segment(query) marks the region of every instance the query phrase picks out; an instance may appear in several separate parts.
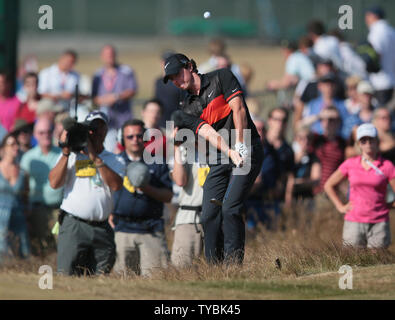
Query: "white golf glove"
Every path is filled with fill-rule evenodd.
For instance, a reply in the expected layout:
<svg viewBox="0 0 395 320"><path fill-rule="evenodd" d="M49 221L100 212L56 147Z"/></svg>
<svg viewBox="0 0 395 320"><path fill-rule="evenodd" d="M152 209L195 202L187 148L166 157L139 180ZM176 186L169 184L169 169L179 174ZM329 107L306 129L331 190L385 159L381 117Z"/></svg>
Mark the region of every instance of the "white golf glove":
<svg viewBox="0 0 395 320"><path fill-rule="evenodd" d="M248 150L245 144L239 142L235 144L235 149L240 155L244 160L248 155Z"/></svg>

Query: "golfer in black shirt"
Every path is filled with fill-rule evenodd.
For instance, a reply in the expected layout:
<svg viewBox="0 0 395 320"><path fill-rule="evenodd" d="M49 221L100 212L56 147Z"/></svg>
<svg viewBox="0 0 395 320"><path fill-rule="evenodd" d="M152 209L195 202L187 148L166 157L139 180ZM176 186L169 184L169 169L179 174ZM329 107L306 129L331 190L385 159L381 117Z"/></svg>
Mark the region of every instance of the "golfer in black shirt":
<svg viewBox="0 0 395 320"><path fill-rule="evenodd" d="M243 202L248 195L249 191L259 172L263 161L263 150L258 133L248 111L240 84L229 69L222 69L205 74L198 74L195 62L182 54L174 54L166 59L164 66L165 75L163 79L165 83L170 79L175 85L188 93L181 107L178 117L178 128L188 128L214 145L222 152L215 163L209 163L210 169L203 188L204 190L201 221L204 230L205 252L206 259L213 264L224 261L242 263L244 256L245 233L244 212ZM248 162L248 169L243 173L237 173L234 164L245 167ZM221 161L225 153L234 163ZM222 136L224 131L228 133L228 138L222 137L217 133L220 129ZM235 145L231 146L231 136L235 132ZM225 142L218 147L213 140Z"/></svg>

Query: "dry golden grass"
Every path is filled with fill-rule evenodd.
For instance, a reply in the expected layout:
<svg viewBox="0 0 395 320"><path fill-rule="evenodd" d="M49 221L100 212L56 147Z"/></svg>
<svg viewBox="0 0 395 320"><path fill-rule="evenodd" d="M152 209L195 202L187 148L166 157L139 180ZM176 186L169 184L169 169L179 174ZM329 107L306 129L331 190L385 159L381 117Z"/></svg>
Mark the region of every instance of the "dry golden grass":
<svg viewBox="0 0 395 320"><path fill-rule="evenodd" d="M54 276L54 290L38 290L39 267L45 263L56 269L56 258L54 254L43 259L35 257L27 261L16 260L10 261L0 269L0 298L12 299L148 299L326 299L395 298L395 245L386 250L359 250L343 247L341 243L342 216L335 212L329 203L323 201L313 214L307 214L300 205L284 213L277 223L277 230L268 231L261 226L255 235L248 234L244 264L242 266L228 265L208 266L203 257L196 260L191 267L178 269L171 266L167 269L157 271L148 279L135 275L121 276L114 274L97 277L68 277ZM352 265L354 274L354 290L339 290L338 281L340 276L337 272L341 265ZM281 269L275 264L276 258L281 261ZM395 224L392 222L392 231L395 231Z"/></svg>
<svg viewBox="0 0 395 320"><path fill-rule="evenodd" d="M209 266L203 259L199 259L192 267L179 270L172 268L163 270L155 275L155 279L194 280L218 280L239 278L247 280L269 279L274 276L301 276L323 272L336 271L344 264L359 266L364 266L395 263L395 245L390 246L389 250L360 250L344 247L341 242L343 222L343 217L335 211L330 203L320 199L315 212L307 212L303 206L297 206L293 209L283 213L278 221L276 230L270 231L261 226L255 235L247 234L247 241L244 266ZM276 259L280 259L281 271L276 264ZM392 222L392 232L395 232L395 224Z"/></svg>

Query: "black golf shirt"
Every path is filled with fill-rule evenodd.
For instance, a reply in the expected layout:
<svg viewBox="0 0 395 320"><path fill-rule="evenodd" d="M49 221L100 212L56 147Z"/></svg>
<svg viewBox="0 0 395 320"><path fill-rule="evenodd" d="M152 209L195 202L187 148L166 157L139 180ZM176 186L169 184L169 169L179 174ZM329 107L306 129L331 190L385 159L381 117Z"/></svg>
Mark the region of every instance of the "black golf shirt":
<svg viewBox="0 0 395 320"><path fill-rule="evenodd" d="M246 108L247 120L247 129L251 129L251 141L260 137L248 111L246 105L241 87L237 79L229 69L221 69L203 75L199 74L201 81L201 86L199 95L188 94L184 100L181 106L182 111L184 111L183 115L182 128L188 128L192 130L197 134L201 126L206 123L210 124L216 131L224 128L228 130L235 129L233 119L233 113L228 103L237 96L241 97Z"/></svg>

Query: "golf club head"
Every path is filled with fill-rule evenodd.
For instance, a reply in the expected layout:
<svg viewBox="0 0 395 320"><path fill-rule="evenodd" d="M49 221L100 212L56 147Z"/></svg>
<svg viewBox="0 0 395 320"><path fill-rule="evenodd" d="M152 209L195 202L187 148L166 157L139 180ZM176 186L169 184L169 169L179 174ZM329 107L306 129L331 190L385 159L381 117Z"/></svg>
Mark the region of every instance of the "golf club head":
<svg viewBox="0 0 395 320"><path fill-rule="evenodd" d="M219 206L222 206L222 202L214 198L213 198L209 201L212 203Z"/></svg>

